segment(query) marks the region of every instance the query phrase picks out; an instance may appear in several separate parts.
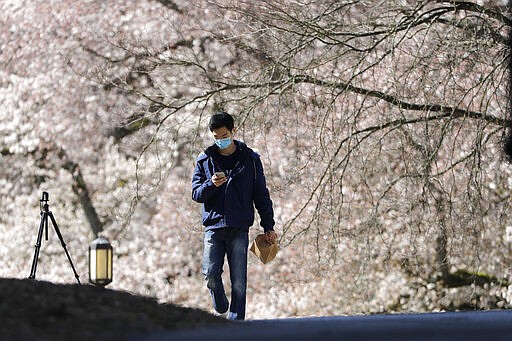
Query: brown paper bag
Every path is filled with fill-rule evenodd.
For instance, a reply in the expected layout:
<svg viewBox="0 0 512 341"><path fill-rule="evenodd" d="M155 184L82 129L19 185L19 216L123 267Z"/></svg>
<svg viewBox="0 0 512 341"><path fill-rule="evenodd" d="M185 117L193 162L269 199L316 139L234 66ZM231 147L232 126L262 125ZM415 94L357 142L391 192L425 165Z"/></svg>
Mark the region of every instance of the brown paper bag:
<svg viewBox="0 0 512 341"><path fill-rule="evenodd" d="M275 258L278 251L278 244L274 242L270 243L266 239L265 233L257 235L250 248L251 253L252 252L265 264L271 261Z"/></svg>

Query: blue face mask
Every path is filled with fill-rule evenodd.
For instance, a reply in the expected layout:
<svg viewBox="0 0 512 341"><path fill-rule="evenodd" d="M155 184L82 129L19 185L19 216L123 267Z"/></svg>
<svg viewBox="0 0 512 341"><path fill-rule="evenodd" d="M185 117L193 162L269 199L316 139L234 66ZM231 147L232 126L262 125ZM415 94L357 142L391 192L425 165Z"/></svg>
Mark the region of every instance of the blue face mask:
<svg viewBox="0 0 512 341"><path fill-rule="evenodd" d="M225 149L229 147L231 145L232 141L230 137L222 139L215 139L215 144L221 149Z"/></svg>

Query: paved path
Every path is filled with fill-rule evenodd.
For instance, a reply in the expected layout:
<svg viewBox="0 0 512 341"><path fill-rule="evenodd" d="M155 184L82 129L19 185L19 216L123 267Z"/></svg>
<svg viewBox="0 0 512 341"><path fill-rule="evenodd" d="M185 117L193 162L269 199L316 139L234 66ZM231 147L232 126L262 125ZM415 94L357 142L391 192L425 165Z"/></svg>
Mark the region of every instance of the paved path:
<svg viewBox="0 0 512 341"><path fill-rule="evenodd" d="M457 340L472 341L512 340L512 311L503 310L499 311L483 311L440 313L357 316L307 318L264 320L237 322L230 326L192 330L186 330L154 333L137 336L134 340L158 341L163 340L186 340L215 341L219 340L268 341L274 340L285 341L314 340L318 341L331 340L345 340L353 341L362 340L395 341L408 340L421 341L425 340L440 341Z"/></svg>

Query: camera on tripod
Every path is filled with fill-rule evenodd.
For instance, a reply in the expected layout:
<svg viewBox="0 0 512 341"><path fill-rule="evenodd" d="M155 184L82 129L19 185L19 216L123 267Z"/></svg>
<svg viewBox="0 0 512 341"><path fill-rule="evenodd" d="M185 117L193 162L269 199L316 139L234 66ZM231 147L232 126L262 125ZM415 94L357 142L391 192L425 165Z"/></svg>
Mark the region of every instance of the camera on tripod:
<svg viewBox="0 0 512 341"><path fill-rule="evenodd" d="M41 218L39 228L37 239L35 246L35 251L30 274L29 277L31 279L35 279L37 269L37 265L41 244L43 229L45 230L45 240L48 240L48 218L50 218L51 222L64 250L68 260L74 273L75 277L79 284L80 284L79 276L76 271L69 254L61 233L52 212L49 209L48 200L49 202L49 196L48 192L43 192L40 201L40 214Z"/></svg>
<svg viewBox="0 0 512 341"><path fill-rule="evenodd" d="M48 192L44 192L43 190L42 197L40 200L41 202L45 202L49 201L49 196Z"/></svg>

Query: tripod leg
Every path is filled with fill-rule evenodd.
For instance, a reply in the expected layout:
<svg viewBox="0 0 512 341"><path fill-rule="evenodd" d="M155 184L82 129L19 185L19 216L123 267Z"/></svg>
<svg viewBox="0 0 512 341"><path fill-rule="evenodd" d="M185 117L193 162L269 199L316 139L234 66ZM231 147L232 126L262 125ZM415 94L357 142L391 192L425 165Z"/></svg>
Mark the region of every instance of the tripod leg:
<svg viewBox="0 0 512 341"><path fill-rule="evenodd" d="M37 240L35 245L35 249L31 270L29 277L31 279L35 279L37 268L37 264L40 250L43 232L43 230L46 225L47 228L48 221L48 217L46 212L41 212L41 219L38 233Z"/></svg>
<svg viewBox="0 0 512 341"><path fill-rule="evenodd" d="M57 224L53 215L51 211L49 211L48 214L52 222L54 228L56 232L70 264L78 284L81 284L79 278L79 276L76 271L69 254L67 248Z"/></svg>

